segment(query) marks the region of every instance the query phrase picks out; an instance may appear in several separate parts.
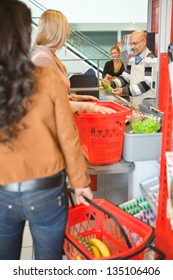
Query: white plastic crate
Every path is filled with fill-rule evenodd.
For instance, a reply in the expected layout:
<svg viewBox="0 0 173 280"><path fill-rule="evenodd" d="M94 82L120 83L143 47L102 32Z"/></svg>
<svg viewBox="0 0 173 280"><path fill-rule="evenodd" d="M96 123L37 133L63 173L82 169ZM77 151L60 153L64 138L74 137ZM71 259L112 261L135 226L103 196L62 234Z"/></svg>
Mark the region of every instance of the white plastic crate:
<svg viewBox="0 0 173 280"><path fill-rule="evenodd" d="M125 132L124 137L123 148L122 155L123 159L130 162L141 161L146 161L159 159L161 152L161 147L162 133L142 134L133 134Z"/></svg>
<svg viewBox="0 0 173 280"><path fill-rule="evenodd" d="M143 193L146 197L149 203L155 212L157 213L158 203L159 187L159 177L155 177L143 182L141 182L140 185L141 189Z"/></svg>

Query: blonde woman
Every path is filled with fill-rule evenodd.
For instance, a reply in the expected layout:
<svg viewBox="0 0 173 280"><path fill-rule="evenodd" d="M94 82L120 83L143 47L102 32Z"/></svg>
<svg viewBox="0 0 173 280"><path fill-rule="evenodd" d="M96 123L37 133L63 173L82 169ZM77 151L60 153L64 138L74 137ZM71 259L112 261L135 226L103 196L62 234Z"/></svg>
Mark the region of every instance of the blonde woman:
<svg viewBox="0 0 173 280"><path fill-rule="evenodd" d="M62 62L58 58L56 55L56 51L64 46L68 37L70 33L70 26L65 15L61 12L53 9L47 9L41 16L39 21L38 30L36 38L35 45L31 53L31 58L34 64L38 66L42 66L52 68L61 79L66 86L68 93L70 90L70 82L67 73L66 68ZM82 96L78 97L73 94L70 103L72 112L93 112L110 113L114 113L115 111L109 108L103 106L99 106L92 102L75 102L76 98L80 98L84 101L91 100L96 102L97 98L89 96ZM58 89L57 92L58 95Z"/></svg>
<svg viewBox="0 0 173 280"><path fill-rule="evenodd" d="M104 79L110 80L116 77L117 77L122 74L125 69L122 60L118 60L118 58L121 58L121 53L120 49L118 45L115 45L111 47L110 51L112 58L112 60L106 62L103 70L102 77Z"/></svg>

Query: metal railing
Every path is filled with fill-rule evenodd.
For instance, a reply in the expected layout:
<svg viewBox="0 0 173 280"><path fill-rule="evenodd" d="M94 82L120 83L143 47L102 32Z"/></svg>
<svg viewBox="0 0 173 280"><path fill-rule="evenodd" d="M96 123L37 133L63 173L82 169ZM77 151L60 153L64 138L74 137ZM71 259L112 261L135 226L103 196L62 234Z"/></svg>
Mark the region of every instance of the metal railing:
<svg viewBox="0 0 173 280"><path fill-rule="evenodd" d="M85 62L87 57L91 57L87 63L93 68L96 70L98 66L98 63L95 64L93 61L95 60L94 57L99 57L100 61L99 66L102 69L104 66L103 61L102 63L101 59L110 59L110 54L105 50L98 45L88 37L86 36L81 32L77 30L71 25L71 32L69 37L67 40L67 48L81 59L85 59ZM46 10L47 10L47 8L35 0L28 0L28 2L37 8L42 12ZM33 17L33 23L36 27L38 24L39 17Z"/></svg>
<svg viewBox="0 0 173 280"><path fill-rule="evenodd" d="M98 79L98 83L99 83L99 79L103 78L102 77L102 68L100 66L101 62L103 64L105 64L106 61L110 60L110 57L109 59L107 58L75 58L71 59L61 59L62 62L78 62L82 61L83 62L87 62L89 66L90 64L91 66L91 61L95 61L95 69L96 75ZM118 59L114 59L117 60L123 60L120 58L116 58ZM71 74L73 74L72 72Z"/></svg>

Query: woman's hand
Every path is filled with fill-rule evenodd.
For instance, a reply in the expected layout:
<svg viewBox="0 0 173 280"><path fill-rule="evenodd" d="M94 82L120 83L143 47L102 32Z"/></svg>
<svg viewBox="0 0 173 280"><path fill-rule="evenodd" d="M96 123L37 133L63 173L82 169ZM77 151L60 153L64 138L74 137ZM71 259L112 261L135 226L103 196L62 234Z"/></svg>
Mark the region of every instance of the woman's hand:
<svg viewBox="0 0 173 280"><path fill-rule="evenodd" d="M90 95L78 95L74 93L70 94L70 100L77 101L98 101L98 98L95 97Z"/></svg>
<svg viewBox="0 0 173 280"><path fill-rule="evenodd" d="M115 113L117 112L113 109L103 106L95 105L94 113L95 111L95 113L110 114Z"/></svg>
<svg viewBox="0 0 173 280"><path fill-rule="evenodd" d="M85 196L91 200L93 199L93 194L89 186L84 188L79 188L75 189L75 196L76 204L80 205L79 204L81 203L84 204L88 206L89 205L88 203L83 196Z"/></svg>

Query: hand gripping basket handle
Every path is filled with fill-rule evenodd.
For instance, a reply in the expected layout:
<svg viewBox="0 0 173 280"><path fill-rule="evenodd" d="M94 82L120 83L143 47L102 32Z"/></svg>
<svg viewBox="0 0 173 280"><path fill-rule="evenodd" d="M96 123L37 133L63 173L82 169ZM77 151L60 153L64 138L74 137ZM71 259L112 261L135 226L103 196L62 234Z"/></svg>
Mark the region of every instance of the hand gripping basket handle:
<svg viewBox="0 0 173 280"><path fill-rule="evenodd" d="M83 196L86 201L91 205L100 211L112 218L112 219L116 224L119 228L121 233L124 237L126 241L128 248L132 248L133 247L124 229L116 218L109 212L102 208L98 205L89 199L85 196ZM74 193L74 190L69 188L68 190L69 198L73 208L75 208L75 205L73 199L71 195L71 193Z"/></svg>

